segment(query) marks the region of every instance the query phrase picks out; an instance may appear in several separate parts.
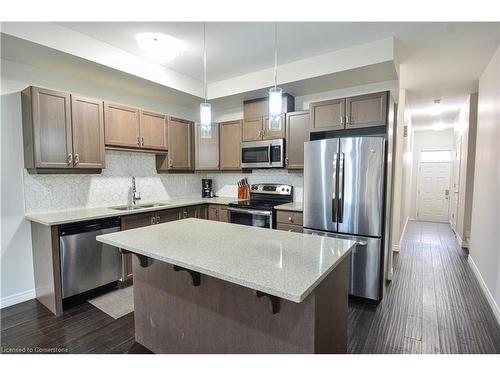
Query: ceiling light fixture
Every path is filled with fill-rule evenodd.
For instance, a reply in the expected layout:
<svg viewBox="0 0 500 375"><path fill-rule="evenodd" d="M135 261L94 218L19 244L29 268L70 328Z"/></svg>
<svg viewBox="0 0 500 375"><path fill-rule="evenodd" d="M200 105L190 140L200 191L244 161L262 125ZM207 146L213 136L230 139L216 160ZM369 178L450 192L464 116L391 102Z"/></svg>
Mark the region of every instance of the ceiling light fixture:
<svg viewBox="0 0 500 375"><path fill-rule="evenodd" d="M429 114L433 116L437 116L443 113L443 107L441 103L441 99L436 99L435 101L434 99L434 104L432 108L430 108L429 113Z"/></svg>
<svg viewBox="0 0 500 375"><path fill-rule="evenodd" d="M206 24L207 23L203 22L203 44L204 48L203 57L204 79L204 102L200 104L200 114L201 138L211 138L212 134L211 114L211 107L210 103L207 103L207 65L206 42Z"/></svg>
<svg viewBox="0 0 500 375"><path fill-rule="evenodd" d="M271 88L269 92L269 126L270 130L275 130L280 131L282 126L281 122L282 116L282 89L277 86L277 69L278 65L277 42L277 22L275 22L275 42L274 81L274 87Z"/></svg>
<svg viewBox="0 0 500 375"><path fill-rule="evenodd" d="M188 47L186 42L183 41L166 34L150 32L147 32L136 35L136 39L140 48L146 52L148 58L158 63L163 64L172 60L186 51Z"/></svg>

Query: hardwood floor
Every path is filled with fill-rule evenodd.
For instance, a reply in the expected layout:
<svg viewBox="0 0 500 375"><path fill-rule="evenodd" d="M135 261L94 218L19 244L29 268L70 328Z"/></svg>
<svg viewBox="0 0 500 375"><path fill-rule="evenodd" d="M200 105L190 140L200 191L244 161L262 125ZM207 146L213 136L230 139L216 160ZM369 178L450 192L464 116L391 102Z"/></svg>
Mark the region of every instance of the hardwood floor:
<svg viewBox="0 0 500 375"><path fill-rule="evenodd" d="M377 306L353 298L349 305L349 352L354 353L500 353L500 330L491 311L467 262L467 255L458 245L448 225L422 222L409 222L400 253L395 258L393 282L389 284L383 301ZM147 353L149 350L134 342L134 330L133 313L116 320L86 302L67 309L61 317L55 317L36 300L32 300L0 310L0 322L1 326L0 345L4 353L16 348L43 352L47 349L63 353Z"/></svg>

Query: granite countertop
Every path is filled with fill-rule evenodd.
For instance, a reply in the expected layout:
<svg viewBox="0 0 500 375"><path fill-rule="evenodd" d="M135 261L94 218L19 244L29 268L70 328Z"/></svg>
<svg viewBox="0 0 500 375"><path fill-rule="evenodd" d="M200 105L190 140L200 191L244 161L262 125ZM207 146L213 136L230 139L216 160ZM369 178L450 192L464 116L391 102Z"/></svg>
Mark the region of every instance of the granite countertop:
<svg viewBox="0 0 500 375"><path fill-rule="evenodd" d="M276 206L274 208L278 210L292 211L297 212L302 212L303 210L303 202L289 202L291 203L287 203Z"/></svg>
<svg viewBox="0 0 500 375"><path fill-rule="evenodd" d="M154 203L167 204L164 206L158 206L129 210L118 210L107 207L88 208L82 209L57 211L45 213L40 213L26 214L25 219L45 225L58 225L82 221L121 216L177 208L209 203L226 205L237 200L235 197L216 197L212 198L190 197L183 197L181 198L175 198L168 200L162 200L154 201ZM140 201L139 205L149 203Z"/></svg>
<svg viewBox="0 0 500 375"><path fill-rule="evenodd" d="M157 260L179 266L246 287L299 303L304 300L325 277L348 255L355 244L354 241L267 229L227 223L190 218L166 223L98 236L96 240Z"/></svg>

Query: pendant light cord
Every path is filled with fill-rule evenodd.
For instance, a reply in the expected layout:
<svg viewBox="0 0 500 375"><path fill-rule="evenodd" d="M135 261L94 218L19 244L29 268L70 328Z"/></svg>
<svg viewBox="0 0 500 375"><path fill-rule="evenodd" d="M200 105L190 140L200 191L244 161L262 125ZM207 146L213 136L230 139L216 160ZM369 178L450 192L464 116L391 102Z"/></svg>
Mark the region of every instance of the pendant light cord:
<svg viewBox="0 0 500 375"><path fill-rule="evenodd" d="M204 54L203 58L204 62L204 94L205 104L207 101L207 66L206 47L206 24L207 23L203 22L203 34Z"/></svg>
<svg viewBox="0 0 500 375"><path fill-rule="evenodd" d="M274 73L275 89L277 86L277 66L278 62L277 43L277 22L275 22L275 60L274 69Z"/></svg>

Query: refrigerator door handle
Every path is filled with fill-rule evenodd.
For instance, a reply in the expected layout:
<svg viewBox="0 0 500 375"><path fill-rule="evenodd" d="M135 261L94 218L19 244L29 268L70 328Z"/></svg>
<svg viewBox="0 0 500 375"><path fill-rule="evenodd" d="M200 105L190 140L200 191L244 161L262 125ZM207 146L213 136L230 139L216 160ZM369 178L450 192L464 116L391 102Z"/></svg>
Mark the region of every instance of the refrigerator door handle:
<svg viewBox="0 0 500 375"><path fill-rule="evenodd" d="M345 174L344 170L345 162L345 155L344 153L340 153L339 170L339 184L338 205L338 222L341 223L343 222L344 204L344 178Z"/></svg>
<svg viewBox="0 0 500 375"><path fill-rule="evenodd" d="M337 183L337 177L338 157L338 153L334 153L333 158L333 164L332 185L332 222L337 222L337 195L336 191Z"/></svg>

